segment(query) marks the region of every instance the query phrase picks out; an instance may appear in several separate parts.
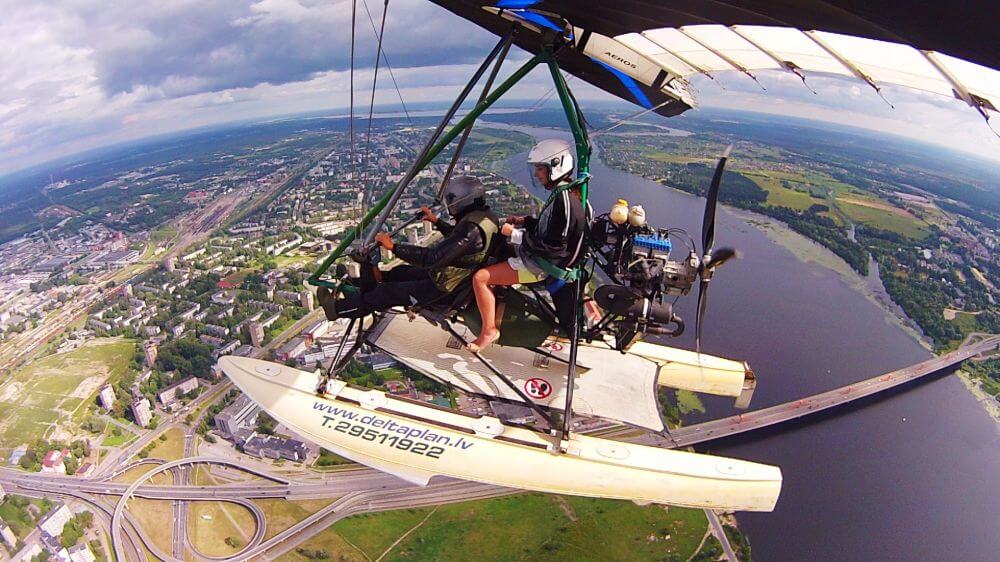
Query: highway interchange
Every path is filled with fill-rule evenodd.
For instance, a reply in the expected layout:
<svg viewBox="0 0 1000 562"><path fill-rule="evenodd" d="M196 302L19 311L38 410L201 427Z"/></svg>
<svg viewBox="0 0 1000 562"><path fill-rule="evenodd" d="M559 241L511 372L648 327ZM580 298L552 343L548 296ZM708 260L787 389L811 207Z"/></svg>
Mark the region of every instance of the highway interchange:
<svg viewBox="0 0 1000 562"><path fill-rule="evenodd" d="M185 459L167 463L154 459L122 464L154 439L156 432L151 432L101 463L102 469L94 478L84 478L0 469L0 482L8 492L34 496L73 498L91 506L102 523L113 530L114 549L120 559L145 560L144 549L164 560L216 560L197 551L187 539L187 504L192 501L223 501L245 506L257 522L252 540L231 560L270 559L294 548L319 533L338 520L357 513L419 507L513 494L518 490L464 481L437 479L428 487L418 487L392 476L372 469L351 467L324 474L304 472L291 478L256 469L243 463L221 458L196 457L194 423L185 433ZM686 446L799 417L867 396L948 368L965 359L997 349L1000 337L992 336L967 345L950 354L932 358L925 362L814 396L777 406L675 430L672 435L675 444L662 436L642 435L627 440L667 446ZM129 497L173 501L175 517L171 553L161 552L125 508ZM266 520L263 511L250 500L268 498L295 500L330 498L332 503L265 541ZM268 481L258 480L211 485L191 485L189 475L191 464L215 464L249 472ZM132 484L112 481L114 477L140 464L160 464L153 472L172 471L175 476L174 485L145 484L146 476ZM224 394L224 390L200 398L213 400ZM184 427L175 420L163 427Z"/></svg>

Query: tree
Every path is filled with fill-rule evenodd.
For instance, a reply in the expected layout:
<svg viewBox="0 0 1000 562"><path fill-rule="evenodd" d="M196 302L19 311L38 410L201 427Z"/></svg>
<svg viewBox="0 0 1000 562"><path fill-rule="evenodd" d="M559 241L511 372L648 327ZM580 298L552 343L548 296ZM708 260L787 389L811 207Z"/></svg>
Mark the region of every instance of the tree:
<svg viewBox="0 0 1000 562"><path fill-rule="evenodd" d="M265 412L262 411L258 416L257 420L256 429L255 427L257 433L268 435L274 435L274 431L277 424L277 421Z"/></svg>

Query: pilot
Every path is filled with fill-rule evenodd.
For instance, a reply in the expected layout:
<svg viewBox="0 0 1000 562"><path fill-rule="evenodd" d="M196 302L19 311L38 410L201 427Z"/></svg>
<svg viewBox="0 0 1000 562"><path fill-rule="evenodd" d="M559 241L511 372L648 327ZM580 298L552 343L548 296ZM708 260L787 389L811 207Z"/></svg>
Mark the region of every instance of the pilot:
<svg viewBox="0 0 1000 562"><path fill-rule="evenodd" d="M548 199L537 218L528 216L510 216L500 230L501 234L509 239L514 255L507 260L479 270L474 274L472 283L477 305L482 317L482 330L476 339L467 347L477 353L498 339L496 298L491 287L535 283L566 271L575 265L582 253L587 218L579 186L571 182L574 166L572 146L564 140L550 139L537 143L528 154L528 165L532 182L550 192Z"/></svg>
<svg viewBox="0 0 1000 562"><path fill-rule="evenodd" d="M373 267L362 267L361 290L338 299L334 292L322 287L317 290L317 298L330 321L339 317L356 318L396 306L426 305L441 301L478 268L487 264L499 226L499 219L486 204L484 186L476 177L461 176L450 179L443 192L443 201L455 223L444 222L426 206L422 207L425 219L445 236L438 243L427 247L394 242L388 233L378 233L374 239L381 247L391 251L404 263L382 273L379 281Z"/></svg>

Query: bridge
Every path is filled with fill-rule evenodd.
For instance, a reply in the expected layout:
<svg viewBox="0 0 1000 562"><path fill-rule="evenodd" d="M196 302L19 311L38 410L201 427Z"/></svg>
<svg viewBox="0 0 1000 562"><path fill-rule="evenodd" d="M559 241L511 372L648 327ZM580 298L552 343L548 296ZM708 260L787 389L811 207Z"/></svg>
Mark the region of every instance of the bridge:
<svg viewBox="0 0 1000 562"><path fill-rule="evenodd" d="M977 342L968 342L955 351L931 358L925 361L819 394L770 407L719 419L679 428L671 432L670 437L649 435L636 441L647 441L658 446L685 447L766 427L826 410L875 394L941 371L974 357L1000 348L1000 336L988 336Z"/></svg>

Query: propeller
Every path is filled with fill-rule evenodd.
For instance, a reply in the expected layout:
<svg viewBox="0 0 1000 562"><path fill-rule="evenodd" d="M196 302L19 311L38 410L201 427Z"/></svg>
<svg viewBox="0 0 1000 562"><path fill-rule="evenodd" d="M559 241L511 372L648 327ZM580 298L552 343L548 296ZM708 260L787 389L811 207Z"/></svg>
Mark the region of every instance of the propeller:
<svg viewBox="0 0 1000 562"><path fill-rule="evenodd" d="M706 204L702 228L702 245L703 255L699 264L698 273L700 281L697 299L697 309L695 327L696 351L700 353L701 336L704 316L707 305L707 290L715 269L731 259L738 256L736 249L725 247L714 251L716 213L720 187L725 165L733 147L729 145L722 154L717 164L706 198Z"/></svg>

